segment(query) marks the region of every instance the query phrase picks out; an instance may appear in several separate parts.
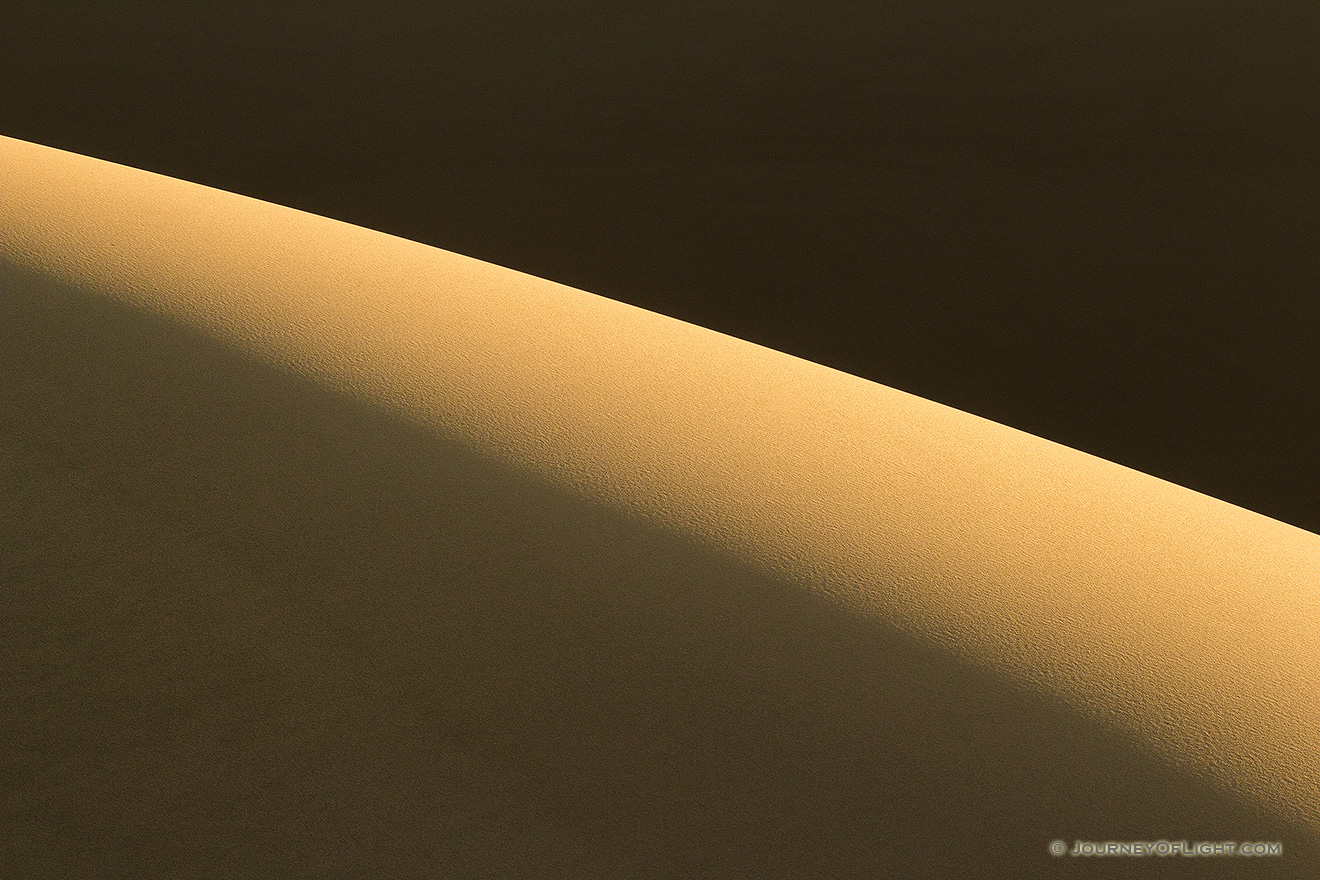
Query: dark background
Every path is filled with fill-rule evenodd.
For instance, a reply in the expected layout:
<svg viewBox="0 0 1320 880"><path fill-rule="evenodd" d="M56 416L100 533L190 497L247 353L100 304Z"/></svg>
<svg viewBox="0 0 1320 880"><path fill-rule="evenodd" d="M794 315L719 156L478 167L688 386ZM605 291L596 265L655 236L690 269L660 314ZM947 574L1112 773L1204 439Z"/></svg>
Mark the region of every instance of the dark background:
<svg viewBox="0 0 1320 880"><path fill-rule="evenodd" d="M836 367L1027 430L1318 532L1320 528L1320 5L1309 0L894 0L890 2L481 2L467 3L163 4L6 3L0 13L0 133L132 165L350 221L567 283Z"/></svg>

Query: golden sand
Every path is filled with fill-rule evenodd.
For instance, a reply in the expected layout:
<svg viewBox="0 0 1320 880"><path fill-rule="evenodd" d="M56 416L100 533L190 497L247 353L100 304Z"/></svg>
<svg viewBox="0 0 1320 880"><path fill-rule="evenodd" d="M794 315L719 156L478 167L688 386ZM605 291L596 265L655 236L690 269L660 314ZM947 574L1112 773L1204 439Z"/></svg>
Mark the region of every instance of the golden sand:
<svg viewBox="0 0 1320 880"><path fill-rule="evenodd" d="M1320 834L1320 537L1078 451L859 378L582 291L327 218L11 139L0 139L0 264L7 399L5 515L14 596L4 623L5 747L16 769L6 777L6 857L24 865L252 864L337 873L475 873L589 876L898 872L1051 874L1050 839L1282 839L1289 854L1271 866L1303 877Z"/></svg>

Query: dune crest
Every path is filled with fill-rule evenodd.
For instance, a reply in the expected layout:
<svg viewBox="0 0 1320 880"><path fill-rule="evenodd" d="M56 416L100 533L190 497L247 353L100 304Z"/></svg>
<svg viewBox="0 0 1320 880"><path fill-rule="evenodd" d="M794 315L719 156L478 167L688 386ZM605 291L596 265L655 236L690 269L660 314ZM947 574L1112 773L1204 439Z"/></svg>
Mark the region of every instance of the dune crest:
<svg viewBox="0 0 1320 880"><path fill-rule="evenodd" d="M27 818L6 819L10 857L77 859L78 846L37 832L57 814L96 826L79 785L149 824L165 804L193 804L175 844L127 833L126 866L158 852L237 865L250 853L317 853L332 870L360 868L445 835L368 805L373 783L403 806L464 813L462 846L423 845L428 865L470 866L472 851L514 860L493 871L674 873L713 869L722 853L756 870L941 864L950 872L990 865L1049 872L1048 840L1253 834L1291 847L1279 867L1298 871L1320 837L1320 537L1100 459L881 385L565 286L319 216L11 139L0 139L0 273L13 425L6 441L21 550L4 662L23 668L7 710L5 742L22 743L11 787ZM161 779L128 796L113 756L151 763L151 748L81 739L64 751L43 744L34 707L60 701L62 679L42 676L58 638L92 639L70 662L89 692L107 655L125 677L149 661L116 653L114 639L168 640L174 666L202 679L241 667L219 703L187 702L129 718L144 743L170 735ZM266 791L252 760L313 782L272 784L280 810L325 824L380 817L370 847L335 849L311 826L282 835L232 816L212 834L201 819L233 793ZM210 794L188 794L180 781L206 775L187 744L207 719L251 745L214 745L229 761ZM378 761L381 775L340 792L328 765ZM211 597L168 618L187 624L175 631L150 615L179 589ZM327 690L343 717L290 733ZM277 694L288 704L267 741L254 714ZM100 729L70 708L49 717L50 730ZM61 605L46 592L75 577L87 589ZM442 768L432 780L387 772L387 764ZM130 582L144 593L122 606L105 598ZM82 607L102 621L86 632L70 623ZM95 497L82 529L64 512ZM348 629L341 652L325 647L322 633ZM215 627L243 630L217 649Z"/></svg>

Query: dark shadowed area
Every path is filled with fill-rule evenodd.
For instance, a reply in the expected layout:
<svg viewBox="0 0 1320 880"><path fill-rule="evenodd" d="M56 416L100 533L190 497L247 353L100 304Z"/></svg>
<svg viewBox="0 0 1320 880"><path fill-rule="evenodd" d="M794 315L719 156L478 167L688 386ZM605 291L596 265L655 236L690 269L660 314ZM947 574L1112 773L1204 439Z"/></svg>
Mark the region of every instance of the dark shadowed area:
<svg viewBox="0 0 1320 880"><path fill-rule="evenodd" d="M1131 860L1051 859L1049 839L1284 840L1285 858L1254 860L1268 876L1304 877L1317 857L1315 836L1147 756L1100 725L689 541L540 484L363 403L248 360L215 341L95 297L11 272L0 305L1 407L28 415L7 425L0 503L25 515L5 527L0 624L0 864L6 876L335 877L1043 877L1124 874ZM1160 875L1244 877L1242 859L1159 859Z"/></svg>

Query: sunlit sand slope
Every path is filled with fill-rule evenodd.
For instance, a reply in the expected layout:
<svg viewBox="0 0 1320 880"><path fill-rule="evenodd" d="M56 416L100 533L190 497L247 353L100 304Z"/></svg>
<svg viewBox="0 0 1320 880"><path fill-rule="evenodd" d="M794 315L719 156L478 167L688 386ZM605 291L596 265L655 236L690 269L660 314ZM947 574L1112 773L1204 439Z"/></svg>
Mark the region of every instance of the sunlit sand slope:
<svg viewBox="0 0 1320 880"><path fill-rule="evenodd" d="M1079 452L846 374L564 286L325 218L14 140L0 138L0 371L3 394L0 864L16 876L855 876L1057 876L1050 840L1282 840L1284 856L1252 861L1278 875L1314 876L1320 835L1320 537ZM1180 859L1179 866L1241 876L1241 859ZM1135 867L1115 858L1087 869Z"/></svg>

